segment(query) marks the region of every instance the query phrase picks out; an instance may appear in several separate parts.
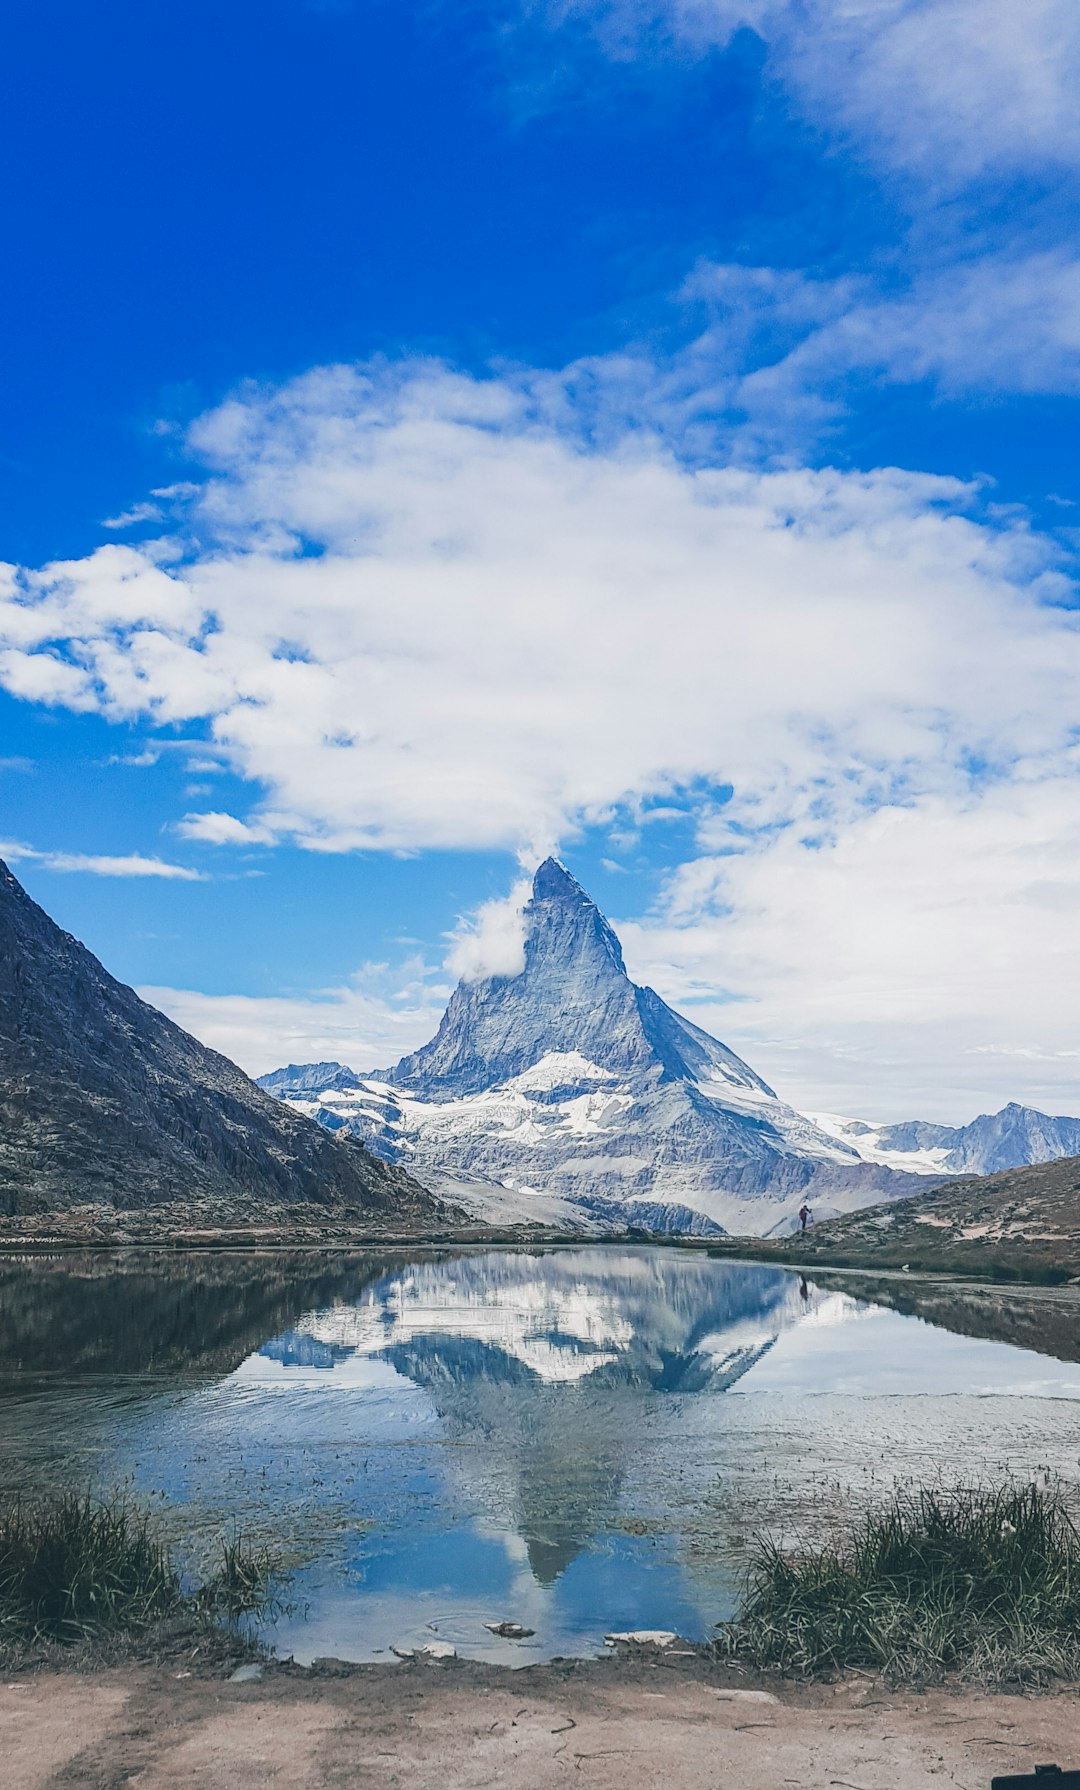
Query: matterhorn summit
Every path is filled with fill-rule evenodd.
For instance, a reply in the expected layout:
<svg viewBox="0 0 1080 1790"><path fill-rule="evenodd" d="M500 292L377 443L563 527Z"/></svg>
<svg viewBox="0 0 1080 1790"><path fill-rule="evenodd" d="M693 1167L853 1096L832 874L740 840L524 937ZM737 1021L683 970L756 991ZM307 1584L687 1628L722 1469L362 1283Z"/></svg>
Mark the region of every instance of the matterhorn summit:
<svg viewBox="0 0 1080 1790"><path fill-rule="evenodd" d="M729 1080L733 1086L771 1098L771 1090L731 1052L673 1012L651 990L639 988L628 979L618 939L604 916L562 864L550 857L536 871L531 898L524 911L524 966L520 974L459 983L433 1042L398 1063L390 1078L427 1098L444 1099L473 1093L523 1074L551 1055L583 1058L585 1080L595 1086L598 1074L633 1080L661 1075L692 1080L706 1070Z"/></svg>
<svg viewBox="0 0 1080 1790"><path fill-rule="evenodd" d="M523 966L518 973L460 982L432 1041L384 1072L355 1072L336 1063L289 1067L262 1078L262 1085L332 1130L347 1130L439 1192L453 1191L489 1220L631 1224L647 1230L764 1234L788 1223L807 1197L822 1216L913 1192L919 1182L885 1164L866 1162L853 1141L824 1129L789 1106L737 1055L628 977L618 939L605 917L561 862L549 857L537 870L524 918Z"/></svg>

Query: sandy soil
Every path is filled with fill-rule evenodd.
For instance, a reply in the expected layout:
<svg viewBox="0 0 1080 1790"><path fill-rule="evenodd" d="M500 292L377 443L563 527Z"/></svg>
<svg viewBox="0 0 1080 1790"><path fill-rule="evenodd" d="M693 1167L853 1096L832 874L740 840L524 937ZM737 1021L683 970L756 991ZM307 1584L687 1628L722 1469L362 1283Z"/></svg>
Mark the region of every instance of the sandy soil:
<svg viewBox="0 0 1080 1790"><path fill-rule="evenodd" d="M987 1790L994 1773L1032 1770L1036 1762L1080 1766L1080 1701L1075 1693L1039 1697L937 1692L922 1696L889 1694L863 1678L834 1687L761 1687L703 1661L653 1660L556 1664L515 1671L453 1662L414 1662L395 1667L268 1668L260 1682L237 1684L167 1668L128 1667L85 1674L26 1674L0 1687L0 1779L6 1790L267 1790L354 1790L398 1786L414 1790L548 1790L562 1782L608 1790L919 1790L953 1783L961 1790Z"/></svg>

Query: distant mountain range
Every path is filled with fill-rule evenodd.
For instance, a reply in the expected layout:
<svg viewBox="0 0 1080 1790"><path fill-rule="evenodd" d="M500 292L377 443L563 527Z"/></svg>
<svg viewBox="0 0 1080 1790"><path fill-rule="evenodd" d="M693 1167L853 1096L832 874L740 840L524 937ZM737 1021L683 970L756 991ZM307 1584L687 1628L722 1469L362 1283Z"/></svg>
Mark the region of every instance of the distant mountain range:
<svg viewBox="0 0 1080 1790"><path fill-rule="evenodd" d="M383 1072L359 1073L338 1063L290 1066L259 1078L263 1087L333 1132L357 1135L390 1161L404 1163L425 1185L464 1197L480 1215L493 1220L624 1224L655 1231L768 1234L790 1228L804 1199L823 1217L911 1194L955 1167L950 1152L976 1153L977 1139L944 1127L883 1128L795 1111L731 1050L628 977L617 937L604 916L562 864L550 858L538 869L524 916L524 963L520 974L460 982L432 1042ZM1003 1126L993 1147L1014 1149L1023 1125ZM1050 1147L1048 1127L1073 1124L1040 1119L1039 1147Z"/></svg>
<svg viewBox="0 0 1080 1790"><path fill-rule="evenodd" d="M867 1160L909 1165L916 1173L983 1175L1080 1154L1080 1119L1050 1116L1030 1107L1011 1102L996 1114L979 1116L965 1126L955 1127L921 1121L879 1126L815 1114L817 1124L840 1140L849 1141Z"/></svg>
<svg viewBox="0 0 1080 1790"><path fill-rule="evenodd" d="M227 1059L208 1049L109 975L96 958L31 900L5 865L0 864L0 1214L19 1215L89 1205L131 1209L175 1202L191 1207L204 1203L223 1224L240 1211L249 1222L260 1208L307 1206L344 1209L391 1223L446 1220L439 1203L400 1169L376 1157L351 1133L336 1137L265 1093Z"/></svg>

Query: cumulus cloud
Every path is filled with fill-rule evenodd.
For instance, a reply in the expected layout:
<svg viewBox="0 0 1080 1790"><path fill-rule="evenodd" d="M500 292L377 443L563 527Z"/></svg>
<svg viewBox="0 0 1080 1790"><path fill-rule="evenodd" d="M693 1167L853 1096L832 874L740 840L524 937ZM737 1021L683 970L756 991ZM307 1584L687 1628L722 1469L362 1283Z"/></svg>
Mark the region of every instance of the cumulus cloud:
<svg viewBox="0 0 1080 1790"><path fill-rule="evenodd" d="M923 1110L952 1065L944 1107L1015 1092L1021 1063L1025 1092L1068 1108L1075 995L1068 916L1077 872L1075 701L1080 655L1075 599L1047 544L956 481L899 471L771 470L705 462L658 402L652 427L631 429L589 370L471 379L428 362L393 368L322 370L276 390L247 390L199 422L191 441L209 465L184 530L149 546L106 545L83 559L7 575L0 585L0 682L16 693L147 725L155 739L197 722L210 734L212 758L248 779L258 799L245 815L214 808L177 817L180 832L227 852L288 840L318 851L507 848L523 857L591 826L618 838L672 805L693 815L699 846L651 920L624 928L634 968L670 999L689 1001L793 1099L898 1117ZM407 1003L352 989L284 1004L171 992L174 1013L249 1066L268 1068L286 1054L383 1064L431 1034L441 1001L430 991ZM453 974L471 976L519 967L521 887L459 927L450 944ZM840 314L837 297L777 286L783 328L826 331ZM56 859L53 867L194 877L154 859Z"/></svg>
<svg viewBox="0 0 1080 1790"><path fill-rule="evenodd" d="M204 880L202 872L157 858L134 854L115 856L38 850L22 842L0 840L0 858L9 863L30 862L50 871L65 873L84 873L108 877L147 877L189 881Z"/></svg>
<svg viewBox="0 0 1080 1790"><path fill-rule="evenodd" d="M904 472L765 471L687 464L654 433L625 431L598 445L568 423L566 394L539 377L467 379L433 364L378 371L328 368L276 390L247 392L200 421L192 440L212 466L195 508L189 545L106 546L81 559L10 577L0 601L0 683L17 694L158 724L205 722L226 761L265 792L253 814L191 813L180 824L187 835L228 845L292 838L314 849L523 848L566 837L621 805L700 781L734 785L732 812L746 826L779 825L811 801L819 820L913 790L967 787L973 765L1002 775L1016 760L1052 766L1071 741L1080 640L1047 547L1023 529L978 520L973 493L955 481Z"/></svg>

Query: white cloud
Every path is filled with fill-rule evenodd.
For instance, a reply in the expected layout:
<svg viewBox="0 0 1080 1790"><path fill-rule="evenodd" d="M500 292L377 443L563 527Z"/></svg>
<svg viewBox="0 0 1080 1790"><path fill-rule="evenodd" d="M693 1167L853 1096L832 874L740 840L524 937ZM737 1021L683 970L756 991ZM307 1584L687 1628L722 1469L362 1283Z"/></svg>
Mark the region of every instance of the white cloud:
<svg viewBox="0 0 1080 1790"><path fill-rule="evenodd" d="M347 985L308 996L253 997L229 994L217 995L157 986L140 987L139 994L208 1046L221 1052L254 1076L291 1063L335 1060L361 1071L387 1068L434 1033L448 994L447 988L430 984L404 967L405 985L391 988L394 980L384 966L370 966Z"/></svg>
<svg viewBox="0 0 1080 1790"><path fill-rule="evenodd" d="M732 264L700 264L681 287L682 302L705 317L705 327L658 372L638 361L633 402L663 428L696 435L705 451L721 437L742 461L789 455L815 447L839 419L883 384L929 383L941 398L1007 394L1074 395L1080 392L1080 262L1071 248L1036 253L1018 250L907 268L902 281L893 268L828 280L792 270Z"/></svg>
<svg viewBox="0 0 1080 1790"><path fill-rule="evenodd" d="M976 495L954 481L901 472L761 471L680 461L662 432L626 429L594 380L592 400L579 403L583 372L470 380L422 363L376 373L328 368L276 391L249 391L202 420L192 437L212 468L195 503L192 545L108 546L84 559L9 578L0 598L0 680L13 690L147 724L204 723L215 755L263 792L251 815L212 811L178 820L181 832L227 850L287 838L319 850L505 847L527 854L591 824L634 833L679 790L699 829L699 855L672 885L667 910L626 933L634 967L671 999L706 998L701 1015L794 1099L896 1117L1022 1094L1068 1109L1076 1001L1068 907L1080 869L1075 721L1080 655L1077 614L1048 547L1017 523L979 515ZM431 1033L441 1004L431 989L402 1005L368 987L278 1003L172 992L181 1021L257 1069L290 1055L384 1064ZM460 928L452 943L453 973L478 974L520 962L519 889ZM780 291L785 318L830 328L830 302L790 284ZM106 874L196 875L157 860L68 858Z"/></svg>
<svg viewBox="0 0 1080 1790"><path fill-rule="evenodd" d="M0 858L10 863L31 862L47 870L63 873L83 873L117 878L146 877L191 881L205 880L202 872L156 858L135 854L116 856L38 850L24 843L9 840L0 842Z"/></svg>
<svg viewBox="0 0 1080 1790"><path fill-rule="evenodd" d="M112 531L119 531L144 522L162 520L162 511L158 505L150 502L142 502L115 516L103 519L102 526Z"/></svg>
<svg viewBox="0 0 1080 1790"><path fill-rule="evenodd" d="M524 967L524 929L523 910L531 892L530 878L522 878L517 881L507 897L483 902L470 917L462 919L452 937L446 967L457 980L474 981L490 976L516 976Z"/></svg>
<svg viewBox="0 0 1080 1790"><path fill-rule="evenodd" d="M1080 908L1080 782L1070 777L992 787L964 802L931 794L909 805L856 816L828 842L816 846L808 830L790 829L742 856L709 855L686 865L669 881L660 909L648 921L620 925L630 968L737 1048L788 1097L805 1107L894 1119L922 1116L958 1121L1017 1097L1050 1110L1080 1114L1080 960L1076 947L1076 915ZM718 825L715 846L727 845ZM718 988L735 998L717 1001Z"/></svg>
<svg viewBox="0 0 1080 1790"><path fill-rule="evenodd" d="M1074 100L1080 76L1080 21L1073 0L956 0L860 0L854 5L833 0L553 0L547 10L554 23L585 19L594 23L602 40L618 57L634 53L661 32L696 50L728 42L738 29L749 26L769 44L771 71L821 129L848 136L875 160L946 189L991 171L1075 167L1080 161L1080 116Z"/></svg>
<svg viewBox="0 0 1080 1790"><path fill-rule="evenodd" d="M273 833L268 827L250 824L224 811L208 811L199 813L189 813L178 822L176 830L184 837L216 845L230 844L243 845L265 844L273 842Z"/></svg>
<svg viewBox="0 0 1080 1790"><path fill-rule="evenodd" d="M967 788L973 760L1001 774L1016 760L1052 769L1071 741L1080 641L1044 546L1019 527L989 526L964 513L974 496L956 482L887 469L869 474L686 467L657 438L627 432L596 448L571 432L572 404L547 378L469 380L427 363L371 375L339 367L235 400L200 421L193 440L215 467L196 510L201 547L180 563L176 546L112 547L19 579L0 606L0 682L17 692L152 723L207 721L216 747L267 795L254 815L194 814L179 824L194 838L240 843L291 837L314 849L532 848L633 801L701 779L734 784L743 821L775 824L813 805L819 821L899 792Z"/></svg>

